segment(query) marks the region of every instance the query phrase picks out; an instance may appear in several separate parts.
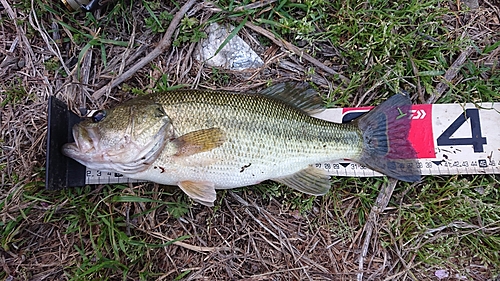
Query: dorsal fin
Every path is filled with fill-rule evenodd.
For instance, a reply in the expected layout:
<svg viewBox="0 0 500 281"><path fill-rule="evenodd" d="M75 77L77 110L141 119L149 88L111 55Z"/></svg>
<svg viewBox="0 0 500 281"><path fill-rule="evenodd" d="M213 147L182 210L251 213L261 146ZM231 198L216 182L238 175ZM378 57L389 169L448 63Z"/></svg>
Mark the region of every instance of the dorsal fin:
<svg viewBox="0 0 500 281"><path fill-rule="evenodd" d="M267 88L258 93L258 94L273 98L279 100L303 111L310 115L321 112L325 109L322 99L316 91L310 87L308 83L304 82L287 82L283 83L277 84Z"/></svg>

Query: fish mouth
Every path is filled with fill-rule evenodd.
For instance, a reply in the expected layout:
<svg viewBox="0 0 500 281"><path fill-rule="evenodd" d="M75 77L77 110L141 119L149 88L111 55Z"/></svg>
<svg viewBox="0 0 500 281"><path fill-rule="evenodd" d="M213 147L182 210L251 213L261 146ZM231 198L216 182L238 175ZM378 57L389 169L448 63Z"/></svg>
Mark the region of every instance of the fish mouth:
<svg viewBox="0 0 500 281"><path fill-rule="evenodd" d="M167 134L170 125L166 122L146 145L140 145L128 135L124 135L121 143L111 147L104 147L100 141L99 134L95 128L85 128L77 124L73 129L73 135L75 142L64 144L61 151L64 155L74 159L89 168L105 171L109 171L118 172L124 174L132 174L146 170L156 159L159 156L168 140Z"/></svg>
<svg viewBox="0 0 500 281"><path fill-rule="evenodd" d="M87 162L92 161L97 161L96 157L99 153L98 154L97 148L99 140L98 134L95 129L91 128L85 128L79 124L77 124L73 127L72 131L74 142L72 143L67 143L62 146L62 153L66 156L74 159L87 166L89 166Z"/></svg>

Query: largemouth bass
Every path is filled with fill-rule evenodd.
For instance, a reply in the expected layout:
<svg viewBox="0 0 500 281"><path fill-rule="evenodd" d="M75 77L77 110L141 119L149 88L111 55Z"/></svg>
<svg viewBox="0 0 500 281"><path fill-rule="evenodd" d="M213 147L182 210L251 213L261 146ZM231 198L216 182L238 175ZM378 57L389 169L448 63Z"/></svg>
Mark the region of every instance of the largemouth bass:
<svg viewBox="0 0 500 281"><path fill-rule="evenodd" d="M396 94L374 109L352 122L345 124L337 124L309 116L324 109L320 96L305 83L284 83L270 87L257 94L250 94L203 90L179 90L146 95L132 99L112 109L99 111L94 116L75 125L73 129L74 142L63 145L63 153L90 168L121 173L131 178L178 186L194 200L211 207L216 198L216 189L228 189L256 184L269 179L311 195L324 195L330 188L330 178L325 170L314 167L315 163L340 159L350 159L392 177L405 181L419 181L420 173L415 161L416 153L408 139L411 101L406 95Z"/></svg>

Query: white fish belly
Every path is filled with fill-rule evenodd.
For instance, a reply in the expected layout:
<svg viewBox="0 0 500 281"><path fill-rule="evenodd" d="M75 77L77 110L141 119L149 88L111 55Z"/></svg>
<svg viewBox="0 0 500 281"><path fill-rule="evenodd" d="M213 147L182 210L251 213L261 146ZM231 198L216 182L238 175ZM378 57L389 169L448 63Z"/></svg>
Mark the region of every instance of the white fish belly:
<svg viewBox="0 0 500 281"><path fill-rule="evenodd" d="M161 155L146 171L130 176L139 179L147 180L167 185L175 185L183 181L206 182L213 182L216 189L228 189L257 184L265 180L291 175L315 163L344 158L351 158L358 155L359 150L352 146L340 146L330 143L310 143L305 146L300 143L288 143L277 138L274 142L268 143L250 138L238 138L229 140L220 147L207 151L184 157Z"/></svg>

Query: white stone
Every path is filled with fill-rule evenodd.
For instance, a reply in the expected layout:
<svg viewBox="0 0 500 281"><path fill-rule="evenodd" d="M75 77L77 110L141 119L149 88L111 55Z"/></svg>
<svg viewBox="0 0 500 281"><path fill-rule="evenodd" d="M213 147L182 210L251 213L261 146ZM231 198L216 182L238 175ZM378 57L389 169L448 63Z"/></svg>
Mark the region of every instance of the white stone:
<svg viewBox="0 0 500 281"><path fill-rule="evenodd" d="M206 28L207 38L202 40L199 45L196 54L196 58L210 66L219 67L232 70L242 70L261 67L264 64L261 58L252 50L250 46L237 35L236 35L215 55L217 50L230 34L234 27L230 26L227 28L216 23L212 23Z"/></svg>

